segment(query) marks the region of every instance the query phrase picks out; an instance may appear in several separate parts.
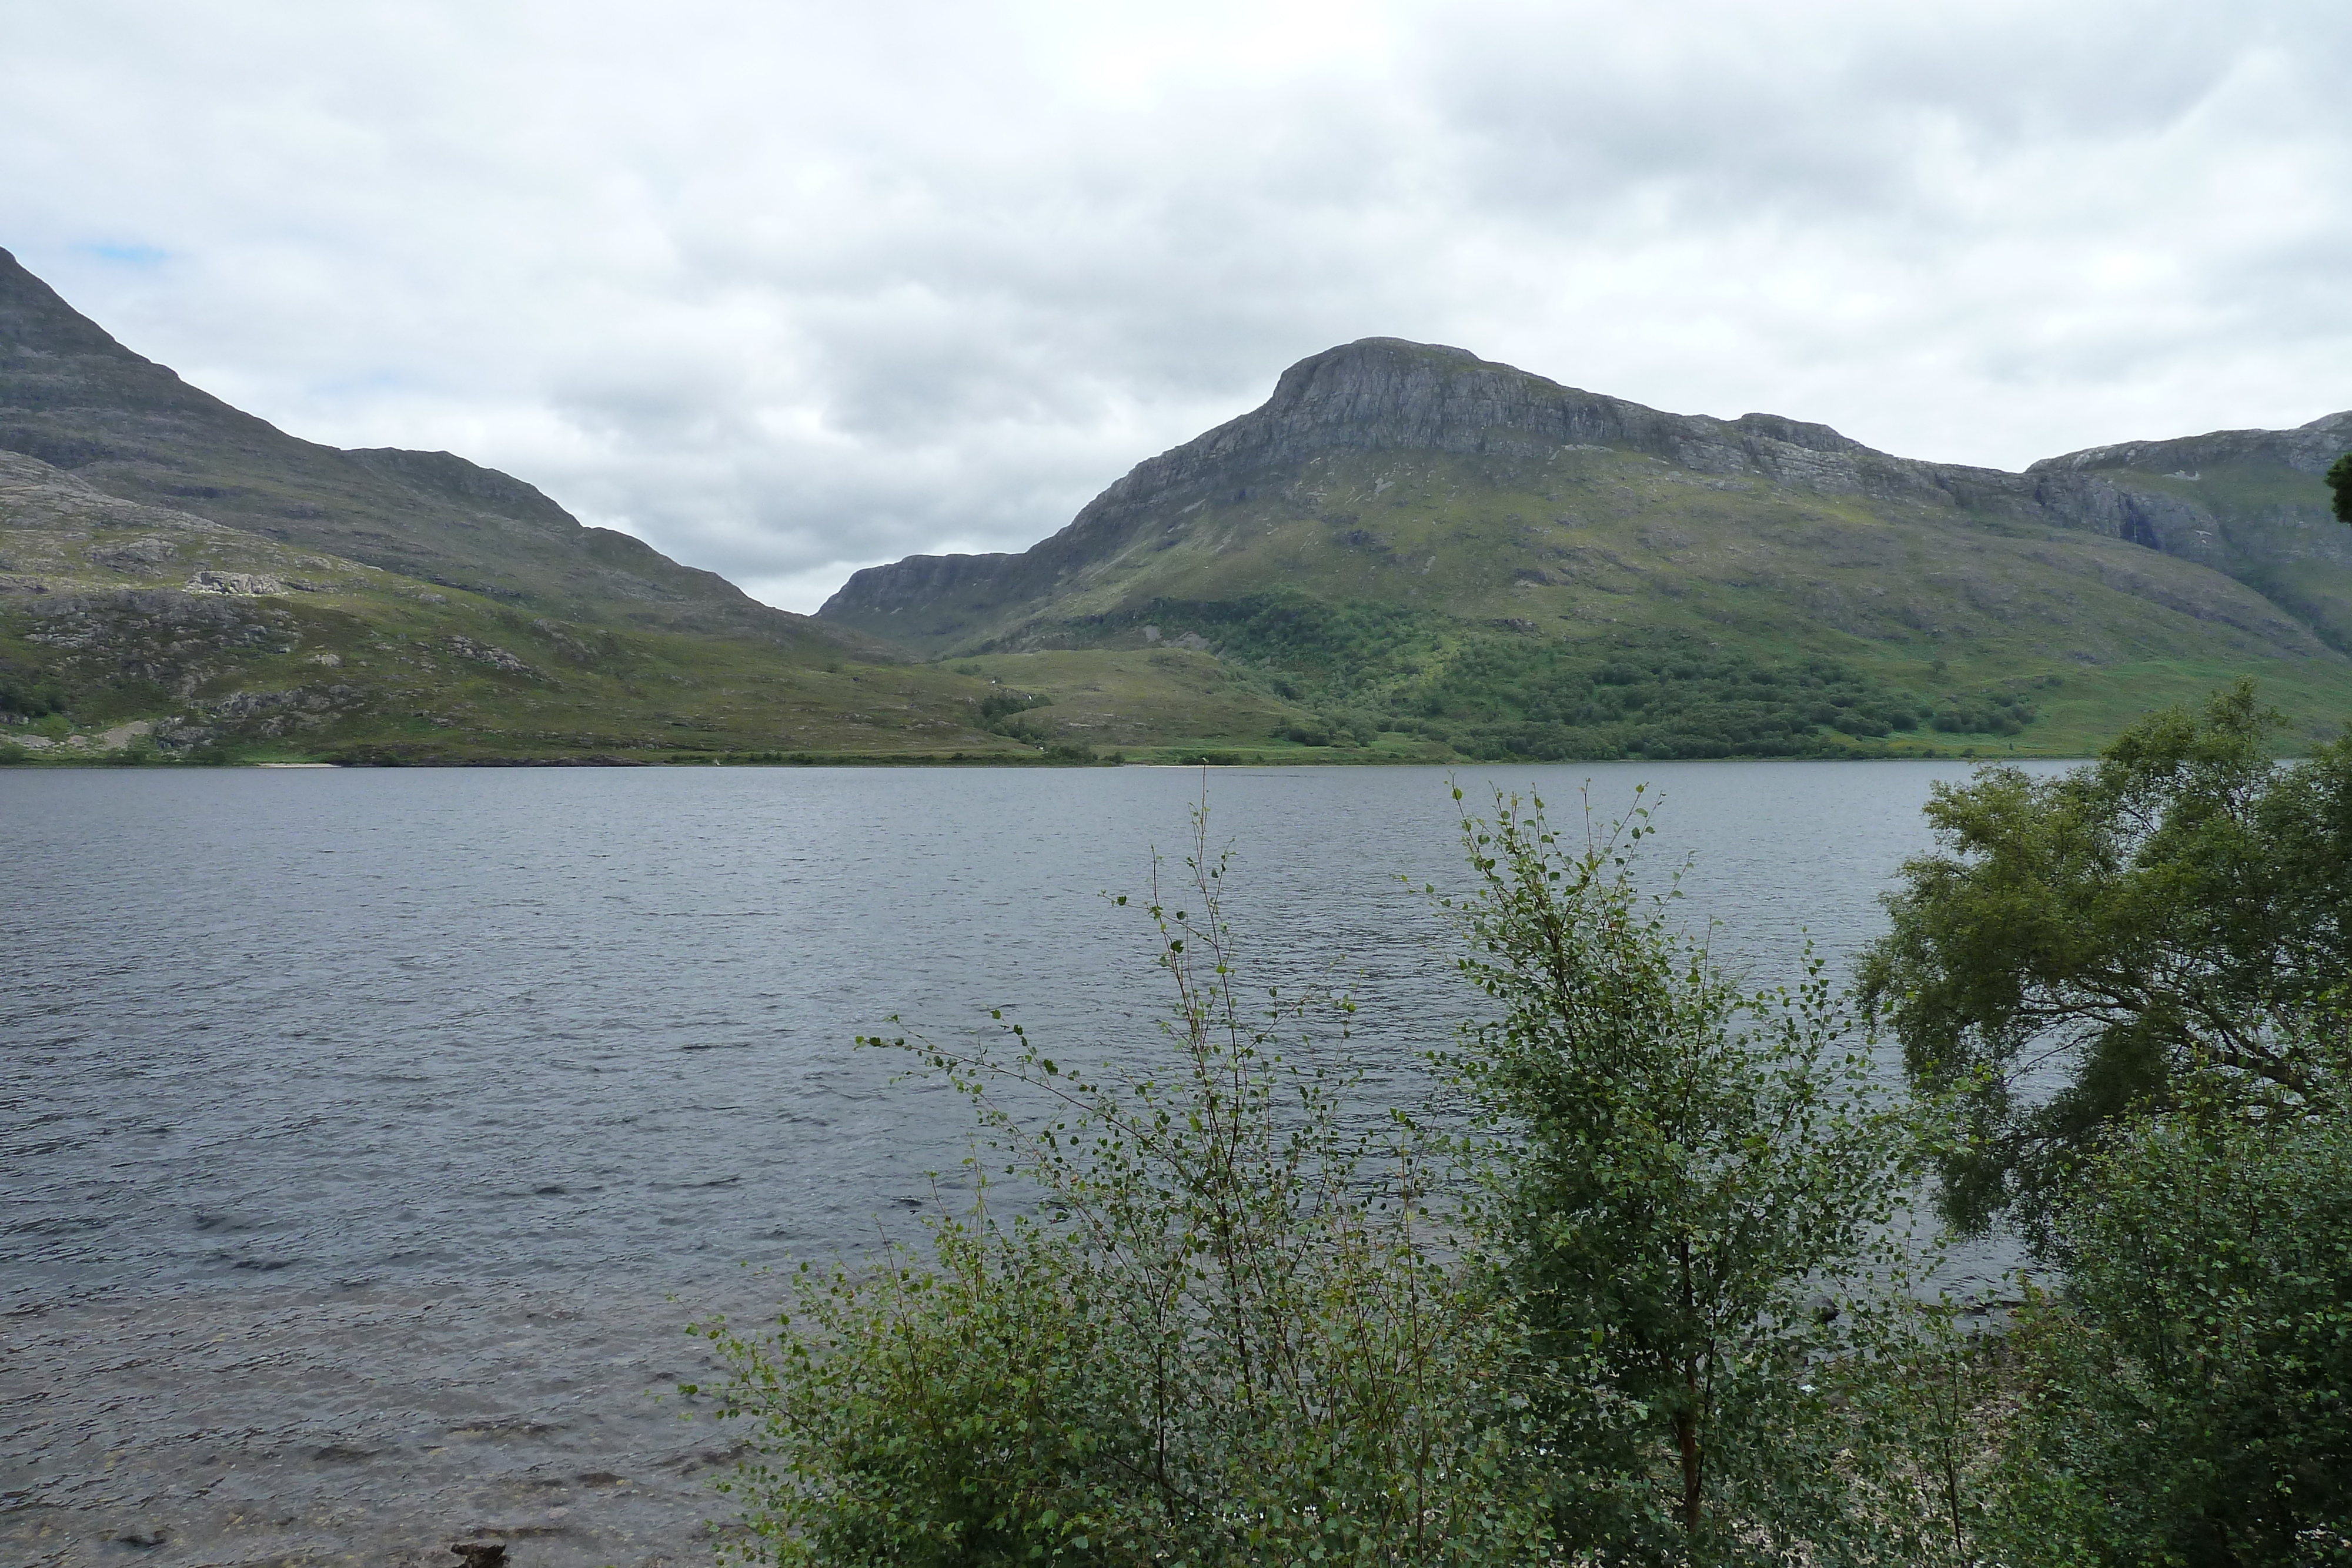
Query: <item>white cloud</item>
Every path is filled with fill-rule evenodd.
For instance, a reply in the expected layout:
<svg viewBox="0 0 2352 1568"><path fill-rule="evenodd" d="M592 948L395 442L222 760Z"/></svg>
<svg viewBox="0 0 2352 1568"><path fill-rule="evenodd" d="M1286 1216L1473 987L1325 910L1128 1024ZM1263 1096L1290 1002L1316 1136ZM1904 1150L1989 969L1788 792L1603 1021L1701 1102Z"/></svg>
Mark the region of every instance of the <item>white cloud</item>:
<svg viewBox="0 0 2352 1568"><path fill-rule="evenodd" d="M1026 5L275 4L0 0L0 241L131 345L296 433L337 444L444 446L532 479L578 512L807 609L854 567L918 550L1024 548L1134 462L1256 402L1285 364L1338 340L1381 333L1450 341L1575 383L1677 410L1819 418L1895 452L2005 465L2115 438L2302 421L2351 403L2352 16L2333 5L1794 3Z"/></svg>

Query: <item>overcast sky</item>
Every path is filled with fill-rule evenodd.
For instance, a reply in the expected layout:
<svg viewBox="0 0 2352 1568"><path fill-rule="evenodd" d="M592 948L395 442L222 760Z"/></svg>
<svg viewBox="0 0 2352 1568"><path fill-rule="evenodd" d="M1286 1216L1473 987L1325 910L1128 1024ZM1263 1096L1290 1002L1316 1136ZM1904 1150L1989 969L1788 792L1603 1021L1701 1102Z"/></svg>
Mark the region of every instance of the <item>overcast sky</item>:
<svg viewBox="0 0 2352 1568"><path fill-rule="evenodd" d="M624 528L787 608L812 610L855 568L912 552L1024 549L1136 462L1260 402L1285 365L1336 342L1379 334L1454 343L1570 383L1680 412L1818 419L1894 453L2007 467L2095 443L2304 421L2352 404L2352 7L2338 0L1653 0L1601 4L949 4L423 0L0 0L0 242L131 347L296 434L340 444L446 448L532 480L586 520Z"/></svg>

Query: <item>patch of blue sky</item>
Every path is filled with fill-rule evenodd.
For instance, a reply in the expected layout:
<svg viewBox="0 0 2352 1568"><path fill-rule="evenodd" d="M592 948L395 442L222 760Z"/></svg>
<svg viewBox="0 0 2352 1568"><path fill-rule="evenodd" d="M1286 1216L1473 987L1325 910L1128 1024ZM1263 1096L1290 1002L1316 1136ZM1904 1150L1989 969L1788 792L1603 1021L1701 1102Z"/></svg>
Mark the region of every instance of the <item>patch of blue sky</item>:
<svg viewBox="0 0 2352 1568"><path fill-rule="evenodd" d="M75 247L81 252L118 265L144 267L157 266L170 259L172 253L152 246L110 242L86 242Z"/></svg>
<svg viewBox="0 0 2352 1568"><path fill-rule="evenodd" d="M343 401L361 401L390 393L404 394L446 390L444 380L415 371L387 366L376 366L337 376L313 379L306 383L308 390L315 395Z"/></svg>

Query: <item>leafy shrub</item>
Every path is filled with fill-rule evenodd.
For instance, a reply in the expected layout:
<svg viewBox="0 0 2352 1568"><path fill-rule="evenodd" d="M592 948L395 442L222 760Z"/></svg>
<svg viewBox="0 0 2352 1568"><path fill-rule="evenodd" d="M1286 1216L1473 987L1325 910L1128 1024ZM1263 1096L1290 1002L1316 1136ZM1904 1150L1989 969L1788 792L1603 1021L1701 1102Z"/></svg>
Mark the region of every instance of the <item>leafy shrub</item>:
<svg viewBox="0 0 2352 1568"><path fill-rule="evenodd" d="M1864 996L1893 1020L1916 1082L1966 1095L1975 1135L1946 1163L1944 1200L1956 1220L1979 1228L2006 1208L2036 1227L2105 1124L2137 1106L2166 1107L2179 1074L2205 1063L2222 1065L2249 1087L2300 1092L2309 1066L2291 1019L2327 1003L2352 964L2352 746L2341 740L2281 769L2267 745L2278 723L2243 682L2196 711L2168 708L2137 724L2089 766L2053 779L1989 768L1965 787L1938 787L1927 810L1944 852L1906 862L1888 932L1866 955L1860 976ZM2027 1075L2061 1076L2053 1093L2029 1093Z"/></svg>
<svg viewBox="0 0 2352 1568"><path fill-rule="evenodd" d="M2018 1564L2352 1564L2352 1127L2341 1104L2257 1123L2187 1113L2139 1119L2116 1133L2056 1222L2066 1280L2056 1294L2033 1297L2014 1333L2025 1395L2009 1453L1998 1544Z"/></svg>
<svg viewBox="0 0 2352 1568"><path fill-rule="evenodd" d="M50 676L0 671L0 713L35 718L65 713L68 705L68 694L57 680Z"/></svg>
<svg viewBox="0 0 2352 1568"><path fill-rule="evenodd" d="M1842 755L1853 748L1824 730L1868 739L1915 727L1922 717L1916 699L1837 661L1817 657L1774 662L1664 635L1639 646L1597 650L1490 632L1439 613L1376 601L1328 601L1296 591L1222 601L1159 600L1101 622L1106 630L1148 622L1196 632L1213 642L1221 659L1255 671L1271 693L1326 708L1325 730L1347 729L1368 745L1381 728L1416 728L1438 737L1425 721L1442 720L1446 742L1473 757L1490 759ZM2033 716L2026 705L2001 709L2021 724Z"/></svg>
<svg viewBox="0 0 2352 1568"><path fill-rule="evenodd" d="M912 1046L967 1095L1003 1166L1039 1199L1034 1211L1003 1219L987 1206L930 1221L928 1249L895 1252L875 1267L803 1270L793 1307L773 1334L701 1325L730 1368L723 1408L760 1421L760 1455L731 1481L751 1531L747 1555L780 1563L1500 1563L1543 1560L1542 1529L1525 1475L1513 1319L1445 1266L1443 1236L1432 1229L1420 1134L1402 1119L1388 1147L1372 1149L1341 1131L1338 1085L1283 1058L1276 1031L1301 1021L1297 1005L1248 1017L1221 906L1223 871L1197 830L1183 910L1150 902L1178 1002L1159 1073L1098 1080L1049 1059L1014 1026L1006 1056ZM1005 1105L1007 1091L1054 1105L1050 1120L1025 1129Z"/></svg>
<svg viewBox="0 0 2352 1568"><path fill-rule="evenodd" d="M1916 1260L1895 1221L1948 1113L1941 1099L1898 1101L1876 1088L1865 1035L1813 961L1795 988L1743 993L1632 879L1645 816L1566 845L1534 804L1497 797L1492 818L1463 820L1476 883L1449 907L1466 944L1460 966L1493 1006L1439 1061L1475 1113L1467 1134L1436 1141L1397 1113L1383 1142L1347 1133L1339 1081L1285 1059L1312 1008L1276 997L1251 1015L1200 818L1180 910L1150 902L1176 1006L1156 1063L1130 1076L1073 1071L1012 1027L1000 1051L907 1045L966 1095L995 1157L970 1213L935 1216L925 1246L797 1276L793 1308L772 1330L701 1324L728 1365L721 1410L759 1421L756 1454L730 1481L751 1529L744 1555L785 1564L1486 1563L1918 1565L2352 1564L2352 1151L2340 984L2274 1010L2299 1069L2293 1083L2207 1051L2172 1075L2170 1094L2101 1123L2051 1209L2045 1245L2065 1283L2027 1301L2008 1340L1951 1333L1954 1308L1909 1297ZM2332 773L2309 765L2253 779L2236 804L2306 862L2325 847ZM2242 883L2186 874L2227 857L2175 862L2170 894L2246 916ZM2141 814L2145 835L2189 832L2196 812ZM2194 725L2141 735L2129 757L2145 763ZM991 1178L1017 1182L1019 1212L992 1210ZM2288 911L2309 936L2327 915L2317 904ZM2294 906L2293 878L2263 894Z"/></svg>
<svg viewBox="0 0 2352 1568"><path fill-rule="evenodd" d="M990 693L975 704L976 721L982 729L1003 731L1003 721L1013 716L1039 707L1051 706L1051 699L1044 695L1013 690Z"/></svg>
<svg viewBox="0 0 2352 1568"><path fill-rule="evenodd" d="M1538 1409L1555 1483L1555 1526L1563 1540L1610 1563L1908 1559L1901 1520L1856 1509L1855 1466L1867 1462L1853 1401L1870 1383L1869 1358L1893 1353L1915 1321L1896 1307L1907 1254L1891 1227L1920 1165L1927 1124L1875 1086L1871 1062L1814 958L1799 988L1743 995L1717 969L1705 942L1679 932L1633 882L1628 855L1647 818L1566 848L1541 809L1497 795L1493 819L1465 818L1465 842L1482 885L1453 908L1466 943L1461 968L1500 1009L1452 1062L1479 1114L1480 1228L1505 1295L1526 1319L1547 1372Z"/></svg>
<svg viewBox="0 0 2352 1568"><path fill-rule="evenodd" d="M1952 734L1975 734L2015 735L2038 716L2038 707L2021 693L1992 693L1963 697L1948 697L1930 717L1931 727L1938 732Z"/></svg>
<svg viewBox="0 0 2352 1568"><path fill-rule="evenodd" d="M1653 648L1619 652L1605 658L1573 647L1513 639L1467 639L1450 660L1423 674L1413 691L1420 710L1452 717L1460 747L1475 756L1497 759L1631 756L1680 758L1833 754L1848 748L1822 729L1875 738L1908 724L1908 702L1851 667L1821 658L1774 664L1717 650L1695 651L1664 640Z"/></svg>

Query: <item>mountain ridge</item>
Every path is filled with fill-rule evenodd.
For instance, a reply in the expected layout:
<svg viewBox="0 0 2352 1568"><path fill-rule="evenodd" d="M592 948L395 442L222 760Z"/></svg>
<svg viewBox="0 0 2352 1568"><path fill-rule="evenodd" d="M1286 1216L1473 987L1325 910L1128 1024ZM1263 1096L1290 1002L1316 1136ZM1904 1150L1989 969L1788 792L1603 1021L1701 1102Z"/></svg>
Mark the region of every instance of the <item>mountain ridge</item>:
<svg viewBox="0 0 2352 1568"><path fill-rule="evenodd" d="M850 631L759 603L716 573L679 564L632 536L583 524L530 483L448 453L337 448L295 437L185 382L173 371L127 348L0 248L0 446L46 462L121 498L195 513L266 537L572 619L649 630L749 636L785 647L887 662L904 655Z"/></svg>
<svg viewBox="0 0 2352 1568"><path fill-rule="evenodd" d="M392 763L509 763L874 759L1034 761L1055 758L1049 744L1006 734L1004 695L984 680L910 664L904 649L757 603L715 574L682 566L627 535L583 526L534 485L447 453L331 448L286 434L130 350L0 250L0 763L300 760Z"/></svg>
<svg viewBox="0 0 2352 1568"><path fill-rule="evenodd" d="M1877 451L1822 424L1761 413L1729 420L1675 414L1570 386L1450 347L1376 337L1327 350L1285 370L1265 403L1136 466L1082 508L1069 525L1024 552L917 558L858 571L817 612L819 617L940 653L1003 639L1150 529L1224 497L1245 504L1251 474L1332 454L1433 454L1492 464L1523 464L1587 448L1651 456L1684 476L1757 483L1780 495L1944 512L1976 528L2036 528L2117 538L2221 572L2276 602L2280 562L2317 559L2352 588L2352 534L2326 514L2315 476L2352 439L2352 412L2326 415L2293 432L2242 432L2099 447L2042 460L2021 473L1904 458ZM2176 461L2206 453L2220 465L2257 461L2313 476L2311 493L2264 522L2220 518L2180 482L2151 485L2124 471L2153 454ZM2317 615L2309 595L2288 593L2281 610L2338 651L2352 646L2352 594L2336 593Z"/></svg>
<svg viewBox="0 0 2352 1568"><path fill-rule="evenodd" d="M282 542L194 514L114 497L42 460L0 448L0 762L277 759L397 762L706 761L760 754L1034 760L1038 747L992 730L987 684L924 666L793 660L758 639L628 630L567 621Z"/></svg>
<svg viewBox="0 0 2352 1568"><path fill-rule="evenodd" d="M1375 338L1290 366L1264 404L1134 466L1055 534L1018 554L916 558L856 574L814 619L772 610L623 534L584 527L535 486L448 453L328 447L283 434L124 348L0 251L0 755L85 756L135 733L168 755L406 760L1215 758L1295 761L1622 757L1943 755L1957 746L2080 755L2146 707L2252 672L2271 682L2305 737L2331 732L2352 706L2352 537L2331 515L2317 471L2352 438L2352 418L2086 449L2015 473L1893 457L1822 425L1776 414L1685 416L1568 386L1453 347Z"/></svg>

